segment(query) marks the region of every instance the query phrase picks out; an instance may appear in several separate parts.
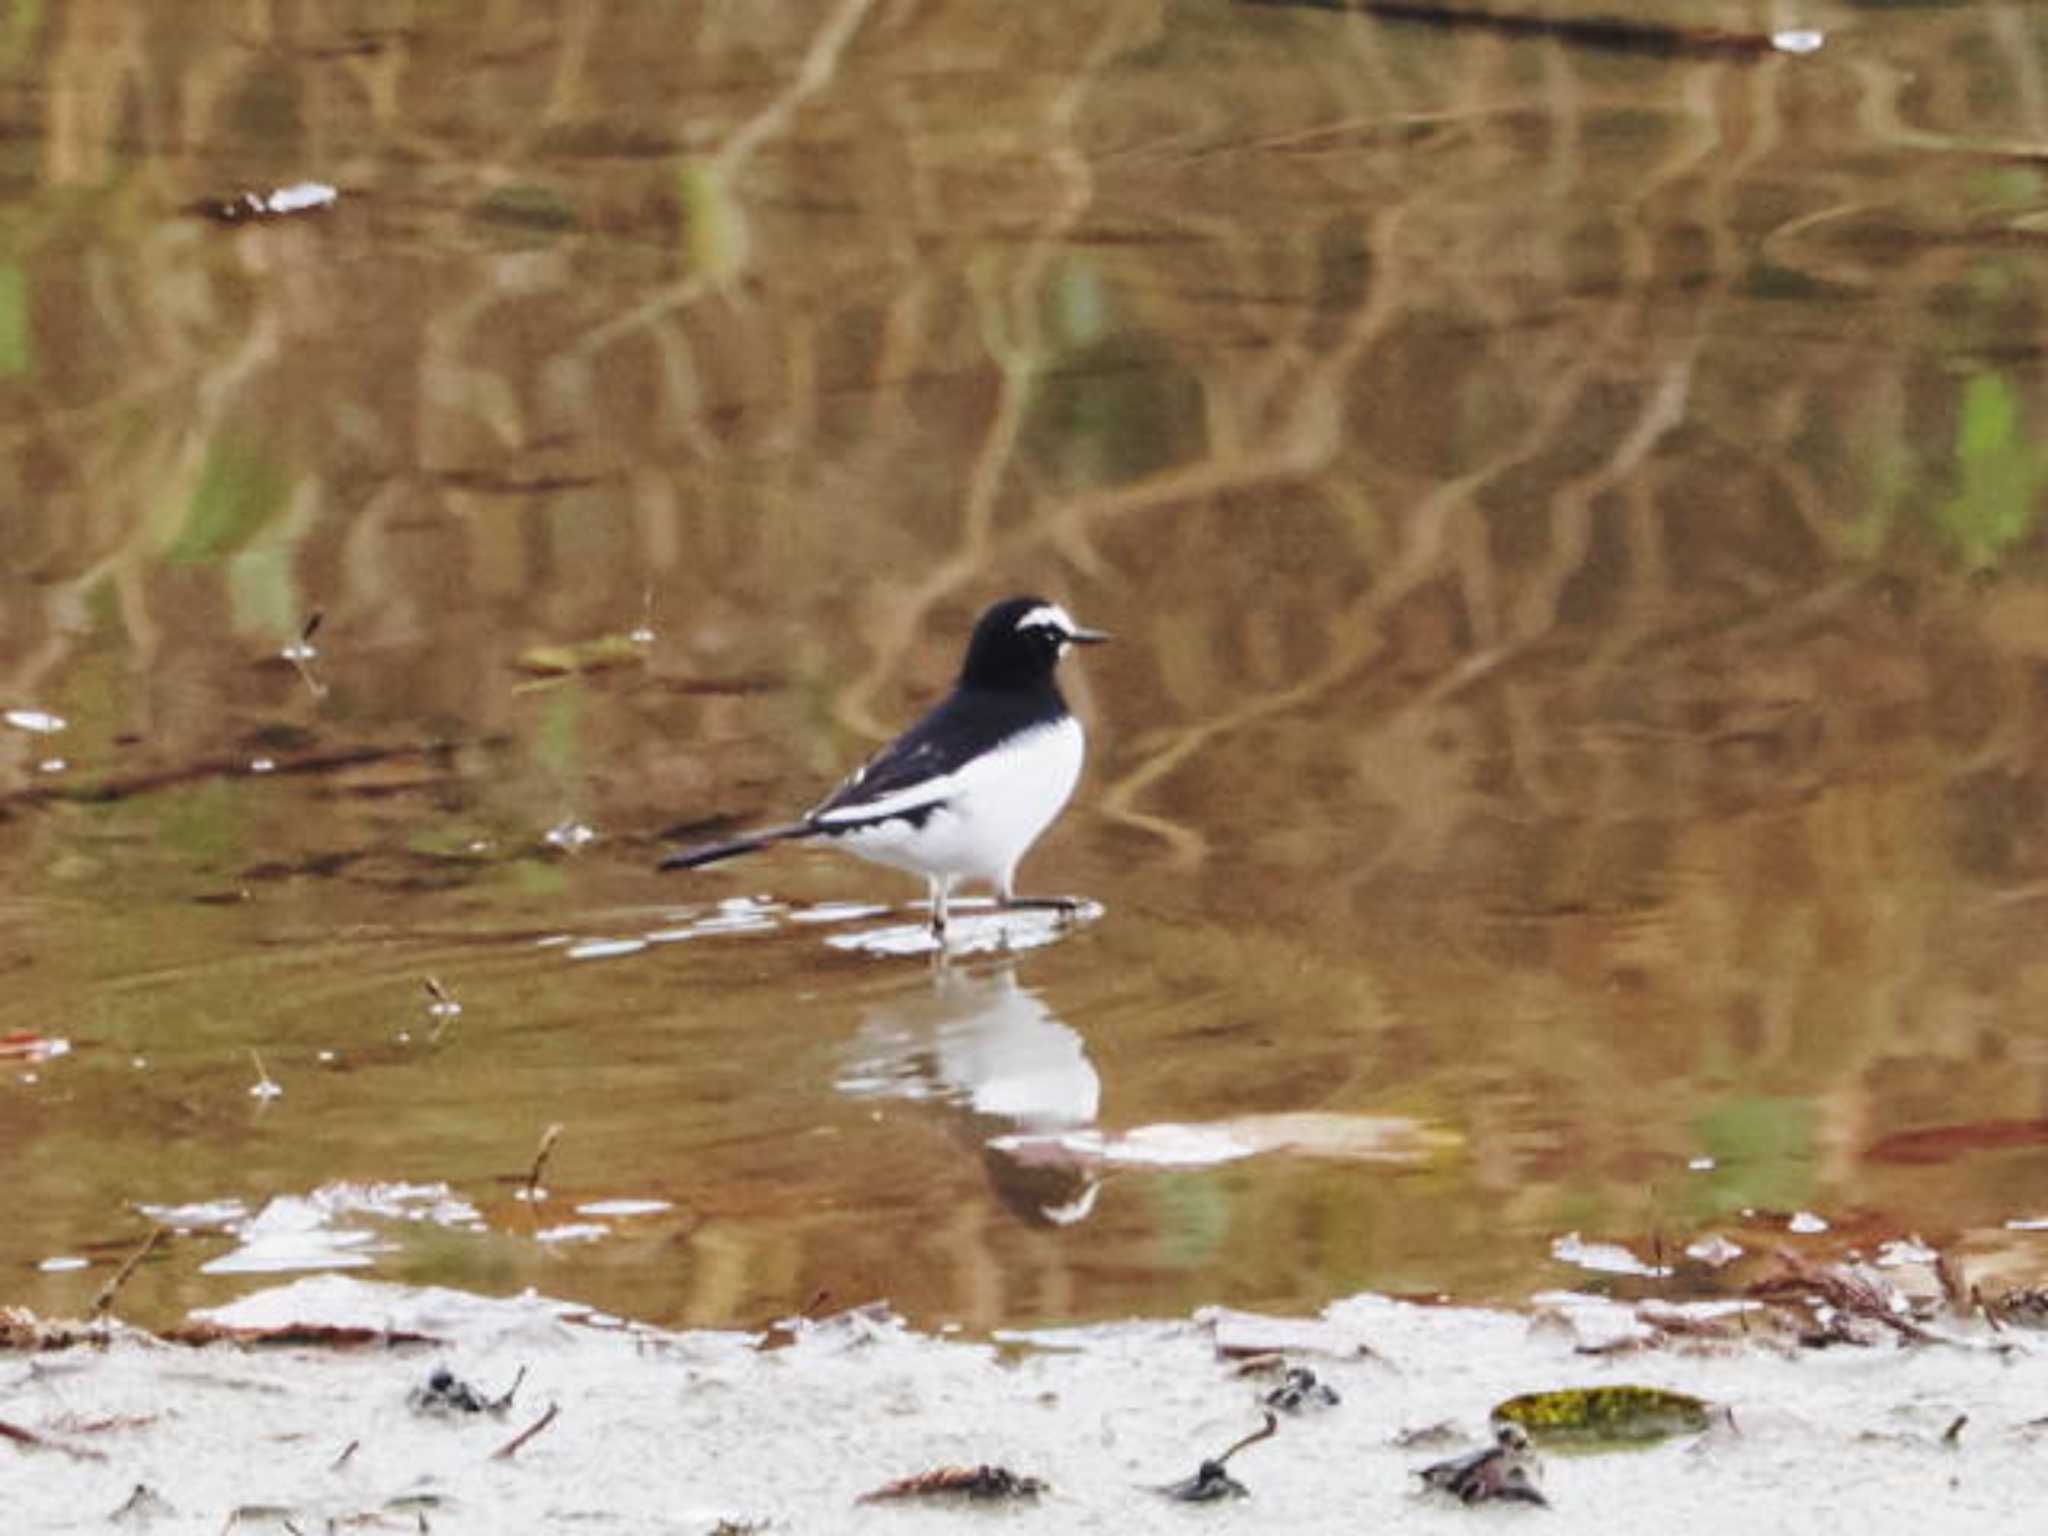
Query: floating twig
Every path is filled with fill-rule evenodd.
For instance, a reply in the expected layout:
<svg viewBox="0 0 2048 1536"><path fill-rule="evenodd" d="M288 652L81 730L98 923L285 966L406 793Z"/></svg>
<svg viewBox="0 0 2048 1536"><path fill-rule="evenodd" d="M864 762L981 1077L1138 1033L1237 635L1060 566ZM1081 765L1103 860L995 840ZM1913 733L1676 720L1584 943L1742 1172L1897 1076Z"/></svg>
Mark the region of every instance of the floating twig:
<svg viewBox="0 0 2048 1536"><path fill-rule="evenodd" d="M129 1280L135 1271L163 1240L167 1229L159 1225L153 1227L141 1245L128 1257L95 1298L92 1311L94 1318L103 1318L108 1312L117 1294Z"/></svg>
<svg viewBox="0 0 2048 1536"><path fill-rule="evenodd" d="M1968 1422L1969 1416L1965 1414L1959 1414L1945 1431L1941 1438L1943 1444L1952 1447L1958 1445L1961 1433Z"/></svg>
<svg viewBox="0 0 2048 1536"><path fill-rule="evenodd" d="M323 622L324 614L323 610L315 609L303 625L297 638L282 648L279 654L295 668L315 699L322 698L328 691L326 685L313 672L311 664L319 653L311 642Z"/></svg>
<svg viewBox="0 0 2048 1536"><path fill-rule="evenodd" d="M429 1044L438 1044L448 1026L462 1011L462 1006L454 997L451 991L434 976L429 975L423 978L424 987L431 1000L427 1011L437 1021L428 1038Z"/></svg>
<svg viewBox="0 0 2048 1536"><path fill-rule="evenodd" d="M204 759L180 766L79 784L41 782L0 794L0 806L49 803L105 804L218 778L244 778L251 770L247 756ZM389 748L349 748L274 761L264 772L280 775L334 773L363 766L407 760L446 760L450 750L446 743Z"/></svg>
<svg viewBox="0 0 2048 1536"><path fill-rule="evenodd" d="M249 1053L257 1074L258 1081L247 1090L251 1096L266 1101L281 1096L284 1091L280 1085L270 1078L259 1054L255 1048L251 1046Z"/></svg>
<svg viewBox="0 0 2048 1536"><path fill-rule="evenodd" d="M524 1197L528 1203L535 1203L545 1194L539 1185L545 1166L564 1127L560 1122L549 1124L543 1134L529 1173L525 1188Z"/></svg>
<svg viewBox="0 0 2048 1536"><path fill-rule="evenodd" d="M1385 19L1453 30L1484 30L1511 37L1545 37L1588 48L1665 57L1709 56L1762 58L1773 55L1814 53L1825 44L1824 34L1812 30L1754 31L1599 16L1554 16L1511 10L1489 10L1437 0L1239 0L1243 3L1325 10L1355 11Z"/></svg>
<svg viewBox="0 0 2048 1536"><path fill-rule="evenodd" d="M330 1464L329 1471L338 1471L344 1467L356 1453L360 1445L360 1440L351 1440L343 1450Z"/></svg>
<svg viewBox="0 0 2048 1536"><path fill-rule="evenodd" d="M455 993L440 984L440 977L424 977L427 996L433 998L425 1009L435 1022L426 1039L427 1044L440 1044L440 1038L463 1012L463 1007L455 998Z"/></svg>
<svg viewBox="0 0 2048 1536"><path fill-rule="evenodd" d="M552 1402L537 1420L492 1454L491 1459L504 1460L509 1459L528 1442L550 1425L558 1415L558 1404Z"/></svg>

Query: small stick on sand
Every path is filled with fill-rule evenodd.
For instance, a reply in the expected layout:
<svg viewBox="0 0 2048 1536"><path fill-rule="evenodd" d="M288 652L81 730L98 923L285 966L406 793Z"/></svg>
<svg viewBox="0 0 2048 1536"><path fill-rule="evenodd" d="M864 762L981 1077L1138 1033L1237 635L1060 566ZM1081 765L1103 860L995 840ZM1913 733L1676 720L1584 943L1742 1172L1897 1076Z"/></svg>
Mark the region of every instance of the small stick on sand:
<svg viewBox="0 0 2048 1536"><path fill-rule="evenodd" d="M525 1197L529 1204L534 1203L541 1197L540 1181L547 1161L563 1129L562 1123L553 1123L548 1126L542 1137L526 1184Z"/></svg>
<svg viewBox="0 0 2048 1536"><path fill-rule="evenodd" d="M1241 1451L1252 1445L1271 1437L1277 1433L1278 1419L1274 1413L1267 1411L1264 1415L1264 1424L1262 1428L1239 1440L1214 1459L1216 1465L1220 1467Z"/></svg>
<svg viewBox="0 0 2048 1536"><path fill-rule="evenodd" d="M67 1445L6 1421L0 1421L0 1437L27 1448L58 1451L76 1460L104 1461L108 1458L97 1450Z"/></svg>
<svg viewBox="0 0 2048 1536"><path fill-rule="evenodd" d="M488 1410L500 1414L509 1408L517 1391L527 1375L527 1366L521 1365L506 1392L486 1405Z"/></svg>
<svg viewBox="0 0 2048 1536"><path fill-rule="evenodd" d="M160 1225L152 1228L148 1236L136 1251L130 1255L99 1293L93 1304L93 1315L96 1319L105 1317L118 1293L145 1259L150 1255L164 1238L166 1229Z"/></svg>
<svg viewBox="0 0 2048 1536"><path fill-rule="evenodd" d="M558 1404L551 1402L547 1409L537 1420L492 1454L491 1459L509 1459L529 1441L552 1423L558 1414Z"/></svg>

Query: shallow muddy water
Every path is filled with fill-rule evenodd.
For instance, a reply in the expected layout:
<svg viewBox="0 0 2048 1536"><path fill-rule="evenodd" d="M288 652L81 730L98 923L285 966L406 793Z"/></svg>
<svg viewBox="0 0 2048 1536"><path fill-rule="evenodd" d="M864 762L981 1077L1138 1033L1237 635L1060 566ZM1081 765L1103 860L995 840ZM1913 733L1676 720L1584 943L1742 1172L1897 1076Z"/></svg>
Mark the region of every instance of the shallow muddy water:
<svg viewBox="0 0 2048 1536"><path fill-rule="evenodd" d="M2048 892L2041 337L2048 289L2048 21L2022 4L1636 6L1682 28L1652 41L1220 3L910 4L167 7L72 0L0 20L0 871L0 1301L83 1310L154 1221L179 1229L123 1287L122 1308L156 1320L313 1267L498 1292L528 1286L661 1323L756 1323L826 1293L976 1330L1231 1303L1306 1308L1363 1289L1508 1300L1556 1283L1712 1291L1744 1274L1698 1243L1866 1247L1914 1234L2011 1283L2048 1270L2048 972L2038 934ZM1100 910L935 964L904 938L912 881L801 849L657 877L667 847L804 806L945 687L975 611L1028 589L1117 634L1065 674L1093 745L1077 801L1024 866L1029 889L1086 895ZM314 181L332 206L224 224L193 208Z"/></svg>

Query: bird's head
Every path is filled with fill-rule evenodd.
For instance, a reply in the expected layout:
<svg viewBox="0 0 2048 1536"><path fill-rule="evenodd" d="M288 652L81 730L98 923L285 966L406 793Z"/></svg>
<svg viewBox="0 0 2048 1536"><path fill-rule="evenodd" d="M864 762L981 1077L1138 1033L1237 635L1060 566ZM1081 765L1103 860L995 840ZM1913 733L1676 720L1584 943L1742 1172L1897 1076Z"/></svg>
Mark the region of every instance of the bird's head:
<svg viewBox="0 0 2048 1536"><path fill-rule="evenodd" d="M1029 595L1005 599L986 610L975 626L962 669L961 683L973 687L1006 688L1029 687L1049 679L1064 652L1072 645L1100 643L1111 638L1105 633L1078 625L1060 604Z"/></svg>

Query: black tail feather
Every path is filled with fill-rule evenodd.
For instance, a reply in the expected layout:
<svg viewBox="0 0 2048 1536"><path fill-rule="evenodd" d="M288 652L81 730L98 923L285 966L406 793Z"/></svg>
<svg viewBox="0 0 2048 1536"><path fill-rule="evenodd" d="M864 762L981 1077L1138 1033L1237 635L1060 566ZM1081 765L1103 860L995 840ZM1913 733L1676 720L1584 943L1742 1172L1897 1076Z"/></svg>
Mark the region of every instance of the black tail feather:
<svg viewBox="0 0 2048 1536"><path fill-rule="evenodd" d="M656 868L665 871L696 868L752 852L777 842L797 839L813 834L817 829L807 824L797 823L751 833L741 837L684 850L662 860Z"/></svg>

